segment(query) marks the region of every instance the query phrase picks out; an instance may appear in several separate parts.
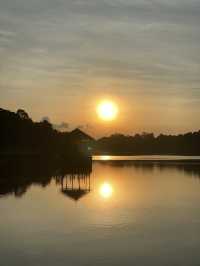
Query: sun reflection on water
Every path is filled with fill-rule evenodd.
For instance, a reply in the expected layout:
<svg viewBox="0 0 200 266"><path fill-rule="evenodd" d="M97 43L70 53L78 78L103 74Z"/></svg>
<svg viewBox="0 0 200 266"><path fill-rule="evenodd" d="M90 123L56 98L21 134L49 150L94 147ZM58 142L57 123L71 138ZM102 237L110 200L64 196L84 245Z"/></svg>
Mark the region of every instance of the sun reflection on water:
<svg viewBox="0 0 200 266"><path fill-rule="evenodd" d="M111 184L107 182L105 182L100 186L100 190L99 191L102 198L107 199L111 197L113 193L113 188Z"/></svg>
<svg viewBox="0 0 200 266"><path fill-rule="evenodd" d="M106 161L111 159L111 156L109 155L102 155L101 157L100 155L100 160Z"/></svg>

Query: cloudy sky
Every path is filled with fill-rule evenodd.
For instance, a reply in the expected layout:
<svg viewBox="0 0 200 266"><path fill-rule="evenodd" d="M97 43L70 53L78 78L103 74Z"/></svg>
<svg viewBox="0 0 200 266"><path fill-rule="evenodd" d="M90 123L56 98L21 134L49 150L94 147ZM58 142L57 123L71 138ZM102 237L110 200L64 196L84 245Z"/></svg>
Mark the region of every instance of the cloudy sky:
<svg viewBox="0 0 200 266"><path fill-rule="evenodd" d="M43 117L49 117L54 124L66 123L72 127L80 126L96 136L117 132L130 134L143 131L159 133L173 133L198 130L200 125L200 0L27 0L0 0L0 107L14 111L20 108L24 108L34 120L39 120ZM98 101L105 98L111 99L119 105L120 111L118 119L114 122L106 124L98 121L95 112L95 107Z"/></svg>

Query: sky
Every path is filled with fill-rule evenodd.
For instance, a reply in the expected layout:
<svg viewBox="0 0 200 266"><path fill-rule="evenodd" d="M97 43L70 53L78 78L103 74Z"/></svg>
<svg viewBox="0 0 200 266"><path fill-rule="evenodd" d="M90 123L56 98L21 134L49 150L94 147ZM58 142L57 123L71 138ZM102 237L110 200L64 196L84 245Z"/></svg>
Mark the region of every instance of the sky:
<svg viewBox="0 0 200 266"><path fill-rule="evenodd" d="M64 127L70 130L77 126L97 137L114 133L134 134L138 132L148 132L173 134L189 131L195 131L200 129L200 26L200 0L47 0L0 0L0 107L14 111L20 108L25 109L35 122L45 117L60 128ZM119 114L116 120L108 123L99 120L96 114L96 104L103 99L113 100L119 106Z"/></svg>

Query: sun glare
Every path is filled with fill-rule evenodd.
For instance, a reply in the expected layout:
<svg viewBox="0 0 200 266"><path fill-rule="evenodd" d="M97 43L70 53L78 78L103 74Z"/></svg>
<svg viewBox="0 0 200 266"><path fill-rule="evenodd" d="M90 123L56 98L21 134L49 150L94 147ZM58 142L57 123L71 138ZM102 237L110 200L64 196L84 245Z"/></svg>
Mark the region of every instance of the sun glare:
<svg viewBox="0 0 200 266"><path fill-rule="evenodd" d="M100 195L104 198L106 199L111 197L113 192L113 190L112 186L108 183L103 183L100 188Z"/></svg>
<svg viewBox="0 0 200 266"><path fill-rule="evenodd" d="M111 159L111 156L107 155L102 155L101 157L100 155L100 160L105 161L107 161Z"/></svg>
<svg viewBox="0 0 200 266"><path fill-rule="evenodd" d="M104 101L100 103L97 107L97 113L100 119L107 121L109 121L114 120L117 116L118 112L118 108L116 104L110 101Z"/></svg>

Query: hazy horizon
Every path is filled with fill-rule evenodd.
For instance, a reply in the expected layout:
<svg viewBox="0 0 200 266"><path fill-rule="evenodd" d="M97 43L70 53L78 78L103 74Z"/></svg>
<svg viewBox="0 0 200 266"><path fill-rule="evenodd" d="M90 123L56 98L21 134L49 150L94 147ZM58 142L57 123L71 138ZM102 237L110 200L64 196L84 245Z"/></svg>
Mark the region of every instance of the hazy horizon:
<svg viewBox="0 0 200 266"><path fill-rule="evenodd" d="M139 132L170 133L174 134L199 130L200 100L200 80L199 76L200 64L199 46L200 38L200 2L196 0L187 1L183 0L106 0L102 1L92 0L53 0L28 0L6 1L0 0L0 54L1 58L0 67L0 107L10 110L25 109L33 120L38 121L46 116L54 124L68 123L70 130L78 126L95 137L107 135L117 132L125 134L133 134ZM109 123L102 122L97 117L95 112L96 104L103 99L109 99L117 103L119 107L119 114L116 120Z"/></svg>

